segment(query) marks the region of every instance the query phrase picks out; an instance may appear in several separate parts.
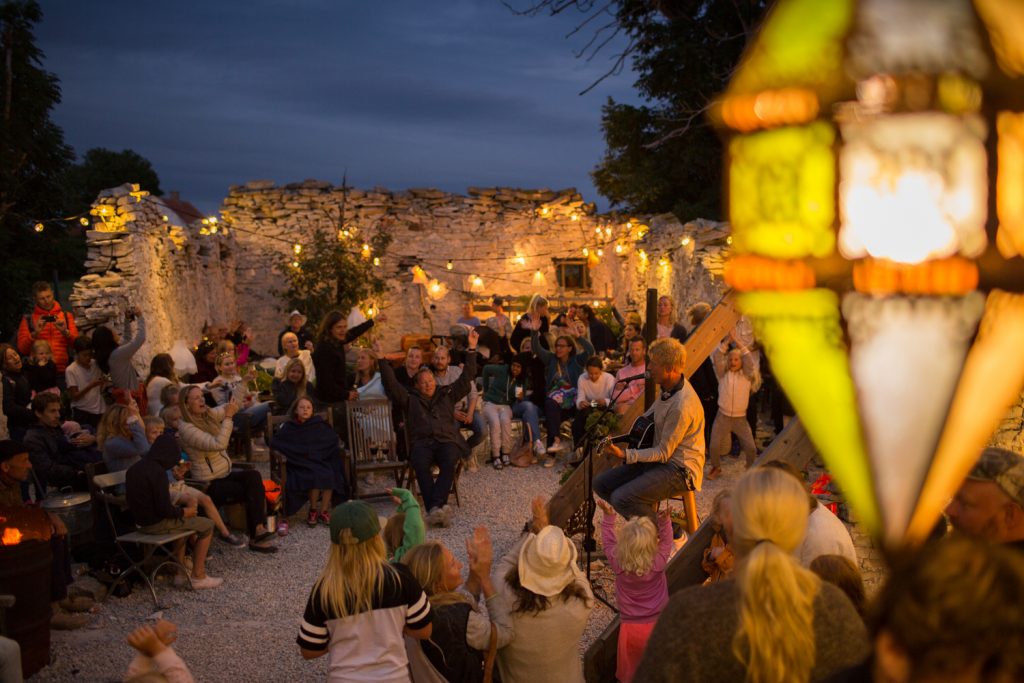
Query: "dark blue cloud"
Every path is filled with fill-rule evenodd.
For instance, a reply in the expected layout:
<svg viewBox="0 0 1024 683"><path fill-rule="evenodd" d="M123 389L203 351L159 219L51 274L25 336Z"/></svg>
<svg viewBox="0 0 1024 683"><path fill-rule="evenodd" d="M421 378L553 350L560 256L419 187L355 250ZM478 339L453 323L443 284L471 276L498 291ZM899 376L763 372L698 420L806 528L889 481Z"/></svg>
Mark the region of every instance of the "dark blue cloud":
<svg viewBox="0 0 1024 683"><path fill-rule="evenodd" d="M469 185L576 186L590 199L600 201L587 176L605 149L599 127L601 106L607 97L633 101L630 72L608 80L586 95L577 95L607 69L613 47L591 62L574 59L572 50L581 43L564 39L580 19L572 15L528 18L514 15L497 0L391 0L379 2L329 0L142 3L113 0L100 3L58 0L44 3L45 17L37 32L48 69L60 76L64 99L54 116L78 152L97 146L134 149L153 161L165 190L177 189L207 210L214 210L230 185L261 177L284 183L314 177L337 182L346 168L350 182L359 186L434 187L462 193Z"/></svg>

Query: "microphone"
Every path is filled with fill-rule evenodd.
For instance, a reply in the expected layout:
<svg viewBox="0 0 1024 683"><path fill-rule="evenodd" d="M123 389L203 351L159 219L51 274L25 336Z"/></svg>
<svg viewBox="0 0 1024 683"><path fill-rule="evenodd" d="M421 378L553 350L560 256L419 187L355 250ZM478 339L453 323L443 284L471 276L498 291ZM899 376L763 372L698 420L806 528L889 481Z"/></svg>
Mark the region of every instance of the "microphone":
<svg viewBox="0 0 1024 683"><path fill-rule="evenodd" d="M649 378L649 372L645 372L639 374L623 378L616 380L617 383L627 383L638 380L643 380Z"/></svg>

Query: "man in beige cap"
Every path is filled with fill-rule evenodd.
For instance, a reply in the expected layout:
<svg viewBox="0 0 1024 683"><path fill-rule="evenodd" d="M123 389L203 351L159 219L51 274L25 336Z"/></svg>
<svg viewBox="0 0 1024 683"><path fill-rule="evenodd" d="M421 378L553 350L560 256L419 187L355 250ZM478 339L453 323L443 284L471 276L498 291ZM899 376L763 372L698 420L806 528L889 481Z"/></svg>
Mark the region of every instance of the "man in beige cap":
<svg viewBox="0 0 1024 683"><path fill-rule="evenodd" d="M986 448L946 510L947 516L955 531L968 536L984 539L1024 550L1024 456L1001 448Z"/></svg>

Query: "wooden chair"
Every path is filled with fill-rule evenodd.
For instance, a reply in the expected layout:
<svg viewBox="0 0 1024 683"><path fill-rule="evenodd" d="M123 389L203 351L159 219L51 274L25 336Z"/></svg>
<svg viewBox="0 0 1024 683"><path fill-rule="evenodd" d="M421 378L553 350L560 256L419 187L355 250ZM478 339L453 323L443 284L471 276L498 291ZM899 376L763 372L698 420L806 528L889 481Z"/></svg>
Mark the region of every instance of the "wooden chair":
<svg viewBox="0 0 1024 683"><path fill-rule="evenodd" d="M391 471L397 486L402 487L407 463L398 457L397 436L393 427L390 401L384 398L346 401L346 409L348 433L349 472L352 497L356 499L362 496L359 491L359 475L366 472Z"/></svg>
<svg viewBox="0 0 1024 683"><path fill-rule="evenodd" d="M456 463L450 494L455 497L457 507L461 507L461 502L458 488L459 480L465 465L465 460L460 457ZM415 495L420 495L418 491L418 483L415 475L415 471L410 463L404 463L406 467L405 477L408 489Z"/></svg>
<svg viewBox="0 0 1024 683"><path fill-rule="evenodd" d="M173 553L173 545L197 533L189 530L160 534L151 534L135 531L119 534L111 507L115 506L122 510L127 507L125 496L115 492L125 484L126 470L113 473L104 473L94 474L90 480L90 487L93 491L93 496L102 502L109 522L115 533L114 543L129 565L116 579L109 588L106 596L113 594L118 585L132 573L138 574L146 584L151 594L155 608L160 609L155 587L156 575L166 566L176 567L187 577L191 588L191 576ZM143 551L142 558L136 561L126 547L130 544L140 546ZM145 568L153 559L157 551L162 552L164 556L148 574Z"/></svg>

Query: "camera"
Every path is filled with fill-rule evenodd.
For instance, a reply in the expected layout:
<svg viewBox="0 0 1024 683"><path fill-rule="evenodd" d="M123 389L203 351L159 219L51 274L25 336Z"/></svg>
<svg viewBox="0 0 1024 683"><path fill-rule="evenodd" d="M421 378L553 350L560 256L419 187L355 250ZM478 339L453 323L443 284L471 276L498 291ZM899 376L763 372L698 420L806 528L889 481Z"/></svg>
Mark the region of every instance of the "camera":
<svg viewBox="0 0 1024 683"><path fill-rule="evenodd" d="M590 401L590 407L592 408L596 408L599 406L599 402L595 400L591 400L593 401Z"/></svg>

